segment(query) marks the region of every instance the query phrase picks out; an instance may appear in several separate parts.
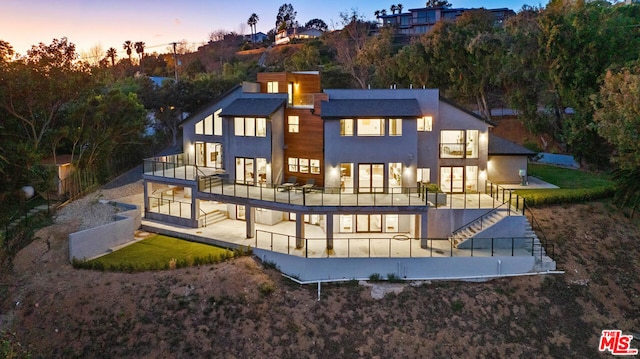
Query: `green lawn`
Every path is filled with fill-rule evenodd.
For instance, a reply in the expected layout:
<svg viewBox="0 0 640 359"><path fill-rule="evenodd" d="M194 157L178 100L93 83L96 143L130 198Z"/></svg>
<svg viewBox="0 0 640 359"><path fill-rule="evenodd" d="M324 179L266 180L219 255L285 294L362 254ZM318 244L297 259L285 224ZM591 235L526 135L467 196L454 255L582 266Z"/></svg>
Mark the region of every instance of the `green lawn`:
<svg viewBox="0 0 640 359"><path fill-rule="evenodd" d="M84 262L78 261L73 263L78 267L92 269L126 271L131 272L136 271L178 268L194 265L216 263L234 256L234 252L223 248L188 241L161 235L155 235L148 238L96 259Z"/></svg>
<svg viewBox="0 0 640 359"><path fill-rule="evenodd" d="M529 164L529 175L533 176L560 187L559 189L524 189L516 190L515 193L525 198L528 204L532 206L545 204L576 203L605 198L612 196L615 190L614 182L606 175L548 165L534 164Z"/></svg>

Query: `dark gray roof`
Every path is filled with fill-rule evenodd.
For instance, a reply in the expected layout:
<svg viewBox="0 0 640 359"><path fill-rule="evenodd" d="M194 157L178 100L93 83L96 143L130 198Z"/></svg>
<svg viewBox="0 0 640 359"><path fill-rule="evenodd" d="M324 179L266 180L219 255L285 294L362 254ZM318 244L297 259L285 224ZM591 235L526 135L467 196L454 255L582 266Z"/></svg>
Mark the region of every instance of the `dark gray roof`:
<svg viewBox="0 0 640 359"><path fill-rule="evenodd" d="M221 112L220 116L255 116L268 117L285 104L285 98L241 98L234 101Z"/></svg>
<svg viewBox="0 0 640 359"><path fill-rule="evenodd" d="M509 155L532 156L537 153L513 142L507 140L503 138L490 134L489 136L488 153L490 155Z"/></svg>
<svg viewBox="0 0 640 359"><path fill-rule="evenodd" d="M322 102L322 118L339 117L418 117L422 116L422 112L418 103L415 99L355 99L351 100L331 100Z"/></svg>

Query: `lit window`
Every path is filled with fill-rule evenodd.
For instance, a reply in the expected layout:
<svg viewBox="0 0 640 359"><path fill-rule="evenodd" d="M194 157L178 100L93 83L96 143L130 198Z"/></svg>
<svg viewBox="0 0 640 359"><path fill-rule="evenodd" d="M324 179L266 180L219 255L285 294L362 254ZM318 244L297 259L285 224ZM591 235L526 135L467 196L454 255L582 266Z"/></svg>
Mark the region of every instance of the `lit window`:
<svg viewBox="0 0 640 359"><path fill-rule="evenodd" d="M200 120L202 121L197 122L195 126L195 134L201 135L204 134L204 120Z"/></svg>
<svg viewBox="0 0 640 359"><path fill-rule="evenodd" d="M389 122L389 135L392 136L401 136L402 134L402 119L390 119Z"/></svg>
<svg viewBox="0 0 640 359"><path fill-rule="evenodd" d="M311 173L314 174L320 174L320 160L314 159L316 160L312 159L310 160L311 168Z"/></svg>
<svg viewBox="0 0 640 359"><path fill-rule="evenodd" d="M417 180L418 182L429 183L430 181L430 168L418 168L417 171Z"/></svg>
<svg viewBox="0 0 640 359"><path fill-rule="evenodd" d="M298 159L296 158L288 158L288 164L290 173L291 172L298 172Z"/></svg>
<svg viewBox="0 0 640 359"><path fill-rule="evenodd" d="M256 118L256 136L259 137L266 137L266 118Z"/></svg>
<svg viewBox="0 0 640 359"><path fill-rule="evenodd" d="M213 133L213 117L211 114L204 119L204 134L207 135L212 135Z"/></svg>
<svg viewBox="0 0 640 359"><path fill-rule="evenodd" d="M299 133L299 117L297 116L289 116L288 119L288 129L289 133Z"/></svg>
<svg viewBox="0 0 640 359"><path fill-rule="evenodd" d="M245 118L245 136L255 136L255 118Z"/></svg>
<svg viewBox="0 0 640 359"><path fill-rule="evenodd" d="M467 130L466 133L466 158L478 158L478 137L479 131L477 130Z"/></svg>
<svg viewBox="0 0 640 359"><path fill-rule="evenodd" d="M426 116L417 119L417 131L425 132L426 131L432 131L432 123L433 119L432 116Z"/></svg>
<svg viewBox="0 0 640 359"><path fill-rule="evenodd" d="M309 171L309 159L301 159L303 158L299 159L299 171L302 173L308 173Z"/></svg>
<svg viewBox="0 0 640 359"><path fill-rule="evenodd" d="M234 132L236 136L244 136L245 134L244 124L245 124L244 118L240 117L235 117L234 120Z"/></svg>
<svg viewBox="0 0 640 359"><path fill-rule="evenodd" d="M384 136L384 127L385 123L384 119L357 119L357 136Z"/></svg>
<svg viewBox="0 0 640 359"><path fill-rule="evenodd" d="M442 130L440 138L440 158L464 158L465 154L465 131L461 130Z"/></svg>
<svg viewBox="0 0 640 359"><path fill-rule="evenodd" d="M272 82L267 82L267 92L270 93L278 93L278 82L276 81L270 81Z"/></svg>
<svg viewBox="0 0 640 359"><path fill-rule="evenodd" d="M214 112L214 129L213 134L217 136L222 136L222 119L220 116L221 111L222 113L222 109L218 109L218 110Z"/></svg>
<svg viewBox="0 0 640 359"><path fill-rule="evenodd" d="M341 119L340 122L340 135L343 136L353 136L353 119Z"/></svg>

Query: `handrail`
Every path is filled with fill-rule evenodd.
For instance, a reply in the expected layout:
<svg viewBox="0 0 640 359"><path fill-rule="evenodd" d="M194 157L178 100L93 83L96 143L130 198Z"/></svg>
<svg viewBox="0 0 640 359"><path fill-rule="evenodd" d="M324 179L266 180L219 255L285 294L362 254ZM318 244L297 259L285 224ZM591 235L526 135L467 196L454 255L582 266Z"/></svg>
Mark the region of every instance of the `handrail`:
<svg viewBox="0 0 640 359"><path fill-rule="evenodd" d="M496 212L503 206L508 203L507 202L503 202L503 203L496 207L495 207L490 211L476 218L457 228L453 231L452 232L451 236L454 237L458 234L458 232L464 229L469 227L474 224L478 221L480 221L482 228L482 219L486 216L488 216Z"/></svg>
<svg viewBox="0 0 640 359"><path fill-rule="evenodd" d="M541 240L541 244L548 256L552 258L555 256L555 248L553 244L547 238L541 226L537 220L534 216L533 212L529 206L527 205L525 200L523 207L523 213L524 209L528 209L531 217L531 225L533 230L540 234ZM549 248L551 252L551 255L549 255ZM542 252L541 255L542 257Z"/></svg>
<svg viewBox="0 0 640 359"><path fill-rule="evenodd" d="M206 218L207 214L204 210L200 208L199 211L205 215L203 216L202 216L204 223L203 227L207 228Z"/></svg>

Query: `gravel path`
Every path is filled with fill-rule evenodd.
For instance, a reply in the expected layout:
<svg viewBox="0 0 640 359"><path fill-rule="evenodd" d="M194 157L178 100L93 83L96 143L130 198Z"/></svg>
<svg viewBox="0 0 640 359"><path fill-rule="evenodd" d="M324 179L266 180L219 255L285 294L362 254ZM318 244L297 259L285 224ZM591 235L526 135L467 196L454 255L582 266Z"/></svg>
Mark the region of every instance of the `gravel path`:
<svg viewBox="0 0 640 359"><path fill-rule="evenodd" d="M91 228L106 224L112 222L115 214L118 210L112 205L100 202L113 200L143 206L143 193L142 166L138 166L115 179L102 187L98 190L68 204L57 211L56 223L67 223L76 220L81 220L80 230Z"/></svg>

